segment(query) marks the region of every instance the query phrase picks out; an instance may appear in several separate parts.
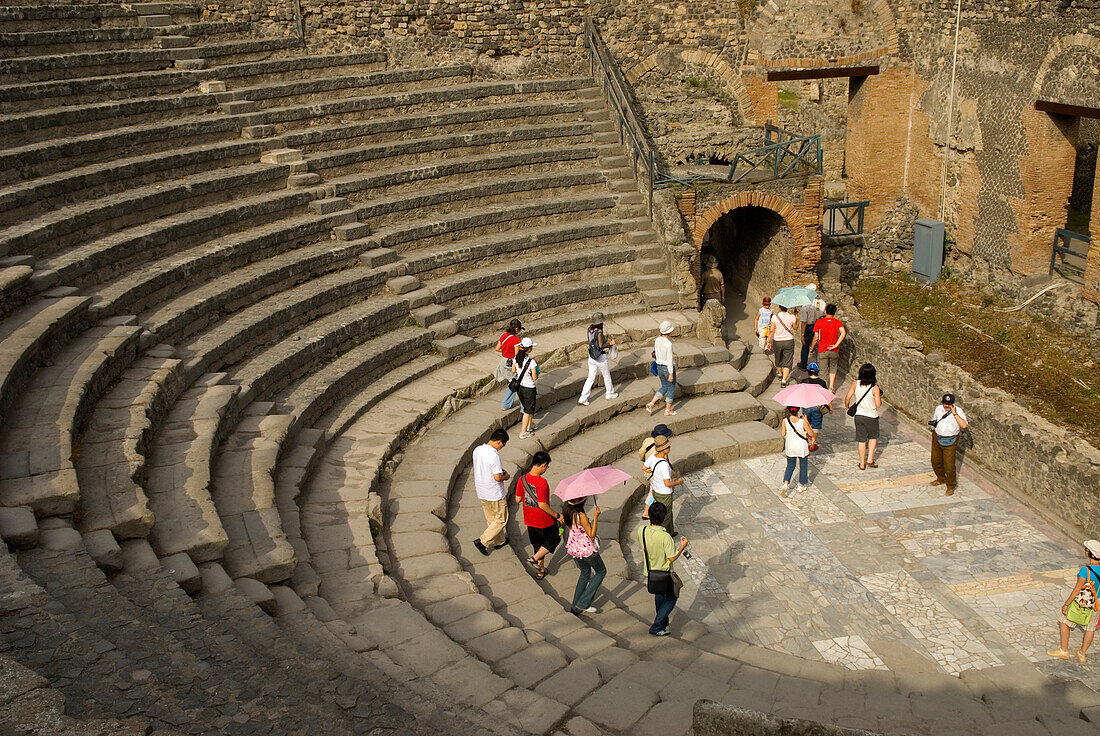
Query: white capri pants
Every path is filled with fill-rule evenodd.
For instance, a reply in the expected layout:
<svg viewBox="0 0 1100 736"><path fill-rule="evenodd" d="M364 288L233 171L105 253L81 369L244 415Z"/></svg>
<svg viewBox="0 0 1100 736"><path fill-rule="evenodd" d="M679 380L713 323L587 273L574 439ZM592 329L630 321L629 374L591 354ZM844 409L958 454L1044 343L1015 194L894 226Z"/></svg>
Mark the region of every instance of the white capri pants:
<svg viewBox="0 0 1100 736"><path fill-rule="evenodd" d="M579 402L588 402L591 391L596 382L597 372L602 375L605 387L605 395L609 397L615 392L610 373L608 360L606 355L601 355L598 360L588 357L588 377L583 387Z"/></svg>

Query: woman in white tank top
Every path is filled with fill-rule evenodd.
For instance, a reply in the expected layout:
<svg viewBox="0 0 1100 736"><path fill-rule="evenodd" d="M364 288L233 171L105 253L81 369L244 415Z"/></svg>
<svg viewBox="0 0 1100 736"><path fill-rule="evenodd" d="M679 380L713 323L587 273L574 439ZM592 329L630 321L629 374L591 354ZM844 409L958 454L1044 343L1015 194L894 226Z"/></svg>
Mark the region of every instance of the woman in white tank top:
<svg viewBox="0 0 1100 736"><path fill-rule="evenodd" d="M783 482L780 488L781 495L785 497L790 494L790 483L797 463L799 467L799 481L797 491L805 491L808 483L808 465L809 445L817 437L807 419L798 415L799 407L788 407L780 426L781 433L784 438L785 444L784 453L787 459Z"/></svg>
<svg viewBox="0 0 1100 736"><path fill-rule="evenodd" d="M869 466L873 468L878 467L874 459L880 432L880 409L882 404L881 391L877 384L876 368L867 362L860 367L857 379L853 381L844 399L846 408L855 406L854 420L859 461L857 467L862 470Z"/></svg>

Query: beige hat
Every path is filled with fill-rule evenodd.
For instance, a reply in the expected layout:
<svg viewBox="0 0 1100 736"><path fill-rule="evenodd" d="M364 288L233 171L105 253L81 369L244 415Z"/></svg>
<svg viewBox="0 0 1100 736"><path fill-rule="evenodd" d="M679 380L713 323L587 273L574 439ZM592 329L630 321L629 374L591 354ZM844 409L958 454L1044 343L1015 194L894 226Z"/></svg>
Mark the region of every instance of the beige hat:
<svg viewBox="0 0 1100 736"><path fill-rule="evenodd" d="M1091 539L1084 542L1084 547L1091 553L1094 558L1100 559L1100 541L1095 539Z"/></svg>
<svg viewBox="0 0 1100 736"><path fill-rule="evenodd" d="M662 452L670 447L670 438L662 435L654 438L654 452Z"/></svg>
<svg viewBox="0 0 1100 736"><path fill-rule="evenodd" d="M659 328L660 334L665 335L669 334L673 332L675 328L673 324L670 321L666 320L660 323Z"/></svg>

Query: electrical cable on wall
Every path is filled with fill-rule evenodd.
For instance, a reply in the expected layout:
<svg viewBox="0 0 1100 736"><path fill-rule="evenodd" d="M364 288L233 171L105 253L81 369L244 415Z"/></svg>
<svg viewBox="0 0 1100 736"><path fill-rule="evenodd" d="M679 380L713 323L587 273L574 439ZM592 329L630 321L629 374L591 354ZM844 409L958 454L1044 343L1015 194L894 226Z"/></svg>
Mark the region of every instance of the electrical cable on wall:
<svg viewBox="0 0 1100 736"><path fill-rule="evenodd" d="M949 90L947 124L944 145L944 155L942 169L939 220L945 223L947 187L948 165L951 147L951 138L953 123L954 95L956 76L959 37L961 21L961 10L962 0L958 0L957 3L951 78Z"/></svg>

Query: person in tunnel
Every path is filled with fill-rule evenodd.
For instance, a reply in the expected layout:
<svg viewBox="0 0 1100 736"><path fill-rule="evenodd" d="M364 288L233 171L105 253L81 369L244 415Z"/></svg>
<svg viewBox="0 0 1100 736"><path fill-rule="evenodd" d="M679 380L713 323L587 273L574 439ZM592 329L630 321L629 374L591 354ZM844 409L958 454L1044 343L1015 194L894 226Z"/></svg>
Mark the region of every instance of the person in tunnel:
<svg viewBox="0 0 1100 736"><path fill-rule="evenodd" d="M705 270L702 275L702 289L700 307L704 306L709 299L717 300L720 304L725 305L725 285L724 276L718 266L717 257L708 254L704 259Z"/></svg>

